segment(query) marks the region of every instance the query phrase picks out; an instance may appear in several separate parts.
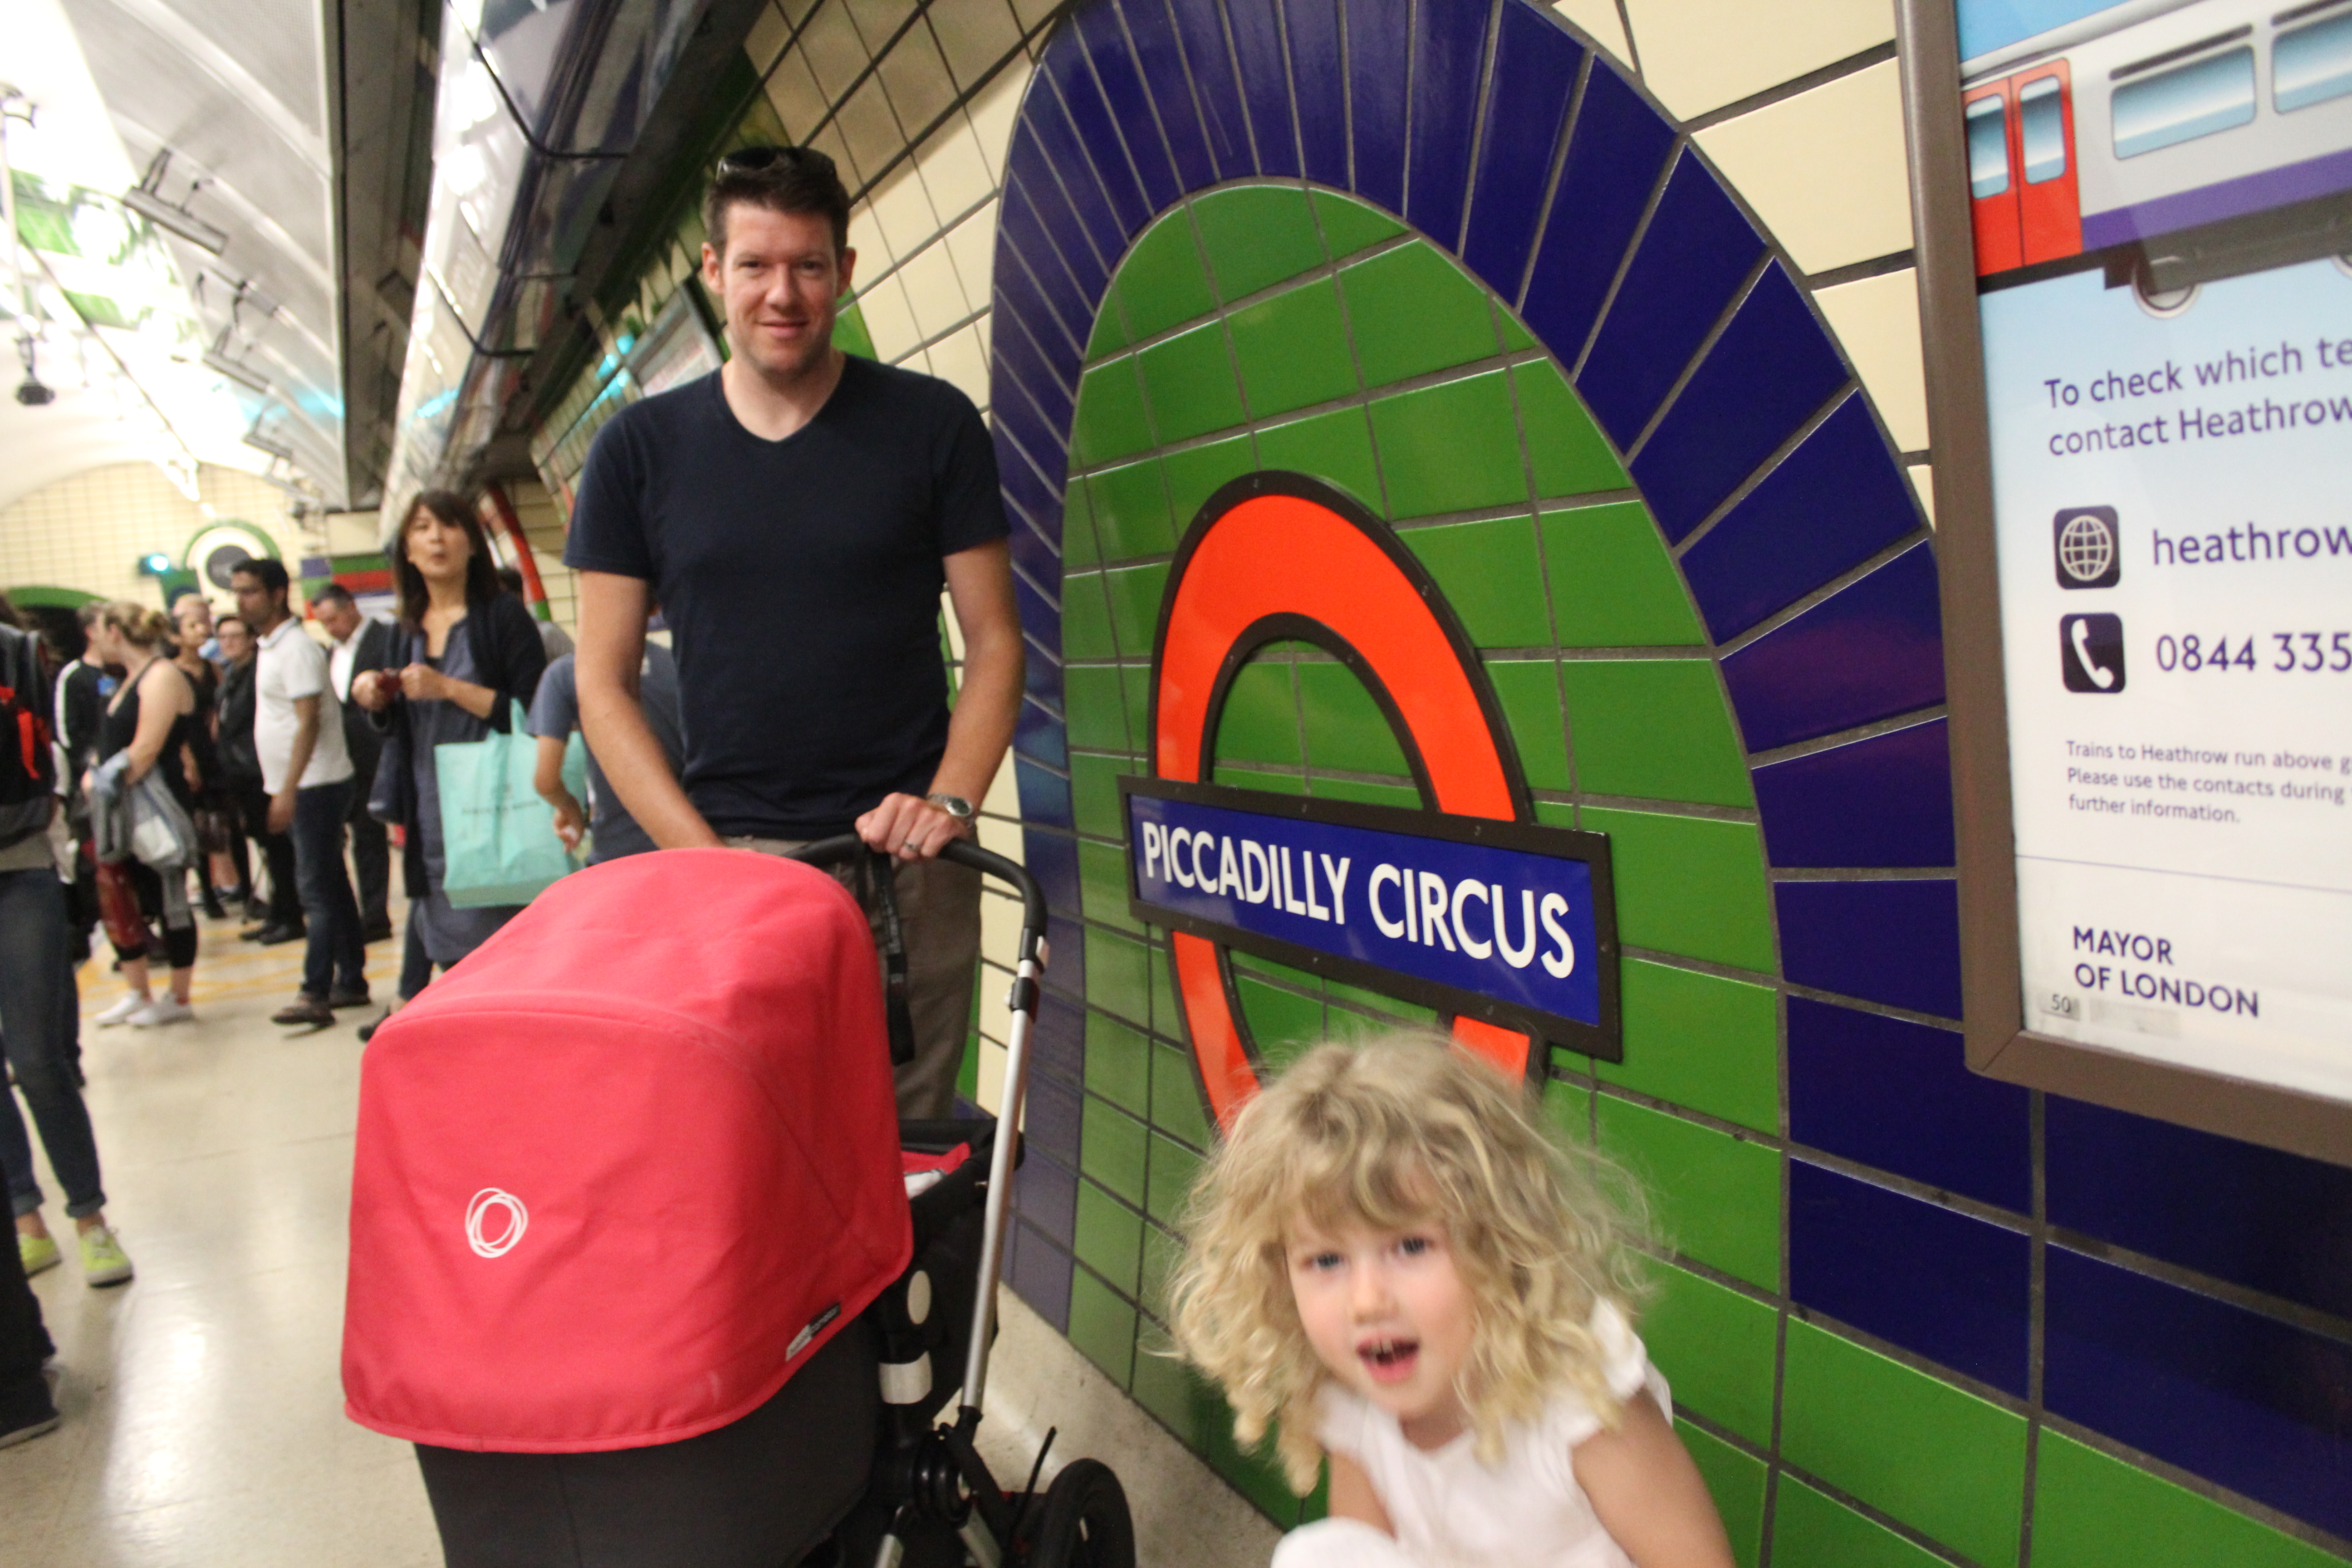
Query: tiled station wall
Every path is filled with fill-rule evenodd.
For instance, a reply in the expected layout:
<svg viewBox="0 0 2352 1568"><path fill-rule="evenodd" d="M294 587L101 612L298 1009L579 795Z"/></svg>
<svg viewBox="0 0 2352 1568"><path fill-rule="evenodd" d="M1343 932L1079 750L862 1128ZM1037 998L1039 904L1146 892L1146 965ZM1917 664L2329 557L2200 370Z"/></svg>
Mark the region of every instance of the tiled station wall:
<svg viewBox="0 0 2352 1568"><path fill-rule="evenodd" d="M1177 540L1219 482L1258 467L1304 470L1352 493L1425 564L1480 648L1541 818L1612 833L1625 958L1625 1062L1553 1054L1545 1099L1572 1135L1596 1138L1651 1184L1664 1238L1644 1333L1675 1386L1685 1428L1748 1564L2318 1564L2352 1552L2352 1173L1974 1078L1961 1061L1948 761L1918 339L1891 18L1884 4L1501 0L1086 0L1048 35L1009 145L993 268L992 410L1034 656L1016 758L1028 858L1055 903L1054 960L1013 1268L1017 1289L1111 1376L1278 1519L1297 1515L1263 1458L1234 1453L1221 1405L1158 1349L1170 1216L1211 1137L1170 980L1165 936L1127 918L1113 779L1143 766L1150 645ZM1248 787L1384 801L1411 797L1399 744L1349 671L1307 647L1275 647L1244 672L1213 743L1217 778ZM1234 989L1265 1057L1412 1009L1274 965L1237 960Z"/></svg>
<svg viewBox="0 0 2352 1568"><path fill-rule="evenodd" d="M140 574L137 563L149 552L164 552L176 560L198 531L218 521L241 520L268 532L289 564L317 552L289 520L284 493L241 471L205 464L199 469L200 501L191 501L152 464L132 461L89 469L48 485L0 510L0 587L47 586L144 603L157 598L153 579ZM208 590L224 608L226 595Z"/></svg>

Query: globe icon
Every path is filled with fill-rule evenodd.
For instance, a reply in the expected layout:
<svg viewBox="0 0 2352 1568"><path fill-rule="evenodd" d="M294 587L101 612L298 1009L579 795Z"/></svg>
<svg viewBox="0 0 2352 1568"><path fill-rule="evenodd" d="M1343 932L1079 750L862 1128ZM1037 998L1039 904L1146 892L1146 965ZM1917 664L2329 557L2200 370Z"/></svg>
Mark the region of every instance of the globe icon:
<svg viewBox="0 0 2352 1568"><path fill-rule="evenodd" d="M2078 513L2063 525L2057 546L2060 563L2068 575L2080 583L2094 583L2107 574L2115 563L2116 542L2114 533L2105 520L2093 513Z"/></svg>

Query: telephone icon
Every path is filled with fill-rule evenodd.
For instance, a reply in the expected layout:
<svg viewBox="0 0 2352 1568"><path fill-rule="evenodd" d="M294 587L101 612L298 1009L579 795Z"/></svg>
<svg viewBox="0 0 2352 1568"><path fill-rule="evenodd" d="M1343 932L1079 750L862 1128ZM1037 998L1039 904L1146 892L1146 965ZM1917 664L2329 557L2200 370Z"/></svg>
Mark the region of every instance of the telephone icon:
<svg viewBox="0 0 2352 1568"><path fill-rule="evenodd" d="M2123 624L2119 616L2109 613L2063 616L2060 623L2063 680L2067 690L2091 694L2118 694L2126 686Z"/></svg>

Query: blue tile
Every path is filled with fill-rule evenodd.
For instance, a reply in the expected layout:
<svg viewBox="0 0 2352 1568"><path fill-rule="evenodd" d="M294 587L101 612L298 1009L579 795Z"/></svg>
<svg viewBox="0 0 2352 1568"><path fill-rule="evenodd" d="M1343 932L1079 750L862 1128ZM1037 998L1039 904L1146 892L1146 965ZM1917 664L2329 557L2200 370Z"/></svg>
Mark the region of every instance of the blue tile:
<svg viewBox="0 0 2352 1568"><path fill-rule="evenodd" d="M992 282L998 307L1016 311L1037 342L1058 362L1075 366L1083 358L1083 345L1091 333L1100 290L1089 296L1076 282L1024 187L1008 182L1003 194Z"/></svg>
<svg viewBox="0 0 2352 1568"><path fill-rule="evenodd" d="M1083 63L1076 60L1074 47L1049 50L1043 80L1034 80L1023 101L1020 122L1033 132L1098 255L1108 265L1114 265L1132 237L1153 215L1108 126L1081 127L1054 80L1053 65L1058 58L1083 77Z"/></svg>
<svg viewBox="0 0 2352 1568"><path fill-rule="evenodd" d="M1682 557L1685 579L1716 641L1726 641L1921 527L1914 492L1882 440L1858 392L1810 435Z"/></svg>
<svg viewBox="0 0 2352 1568"><path fill-rule="evenodd" d="M1943 702L1945 692L1937 570L1930 547L1921 543L1723 660L1721 668L1749 752L1761 752Z"/></svg>
<svg viewBox="0 0 2352 1568"><path fill-rule="evenodd" d="M1961 1034L1805 998L1790 997L1787 1017L1790 1135L1794 1142L2022 1214L2031 1210L2031 1142L2028 1090L1969 1070Z"/></svg>
<svg viewBox="0 0 2352 1568"><path fill-rule="evenodd" d="M1354 191L1393 214L1403 212L1407 100L1403 88L1408 79L1412 27L1410 0L1346 0L1349 106L1354 153Z"/></svg>
<svg viewBox="0 0 2352 1568"><path fill-rule="evenodd" d="M1940 719L1756 770L1753 776L1770 864L1781 868L1883 867L1950 868L1956 862L1948 724Z"/></svg>
<svg viewBox="0 0 2352 1568"><path fill-rule="evenodd" d="M1039 1014L1032 1032L1033 1058L1040 1069L1076 1085L1083 1083L1085 1010L1080 1003L1054 990L1042 990Z"/></svg>
<svg viewBox="0 0 2352 1568"><path fill-rule="evenodd" d="M1412 77L1411 141L1406 214L1411 223L1451 251L1459 244L1464 198L1468 184L1490 7L1485 0L1418 0Z"/></svg>
<svg viewBox="0 0 2352 1568"><path fill-rule="evenodd" d="M1071 1255L1026 1225L1015 1226L1018 1235L1005 1273L1016 1294L1058 1333L1066 1333L1073 1264Z"/></svg>
<svg viewBox="0 0 2352 1568"><path fill-rule="evenodd" d="M1125 142L1131 166L1140 177L1148 205L1155 212L1170 206L1184 191L1154 119L1152 102L1130 57L1118 15L1112 6L1106 5L1076 8L1071 17L1108 115Z"/></svg>
<svg viewBox="0 0 2352 1568"><path fill-rule="evenodd" d="M1150 94L1183 190L1196 190L1216 183L1218 174L1190 87L1181 51L1163 0L1118 0L1141 77Z"/></svg>
<svg viewBox="0 0 2352 1568"><path fill-rule="evenodd" d="M2045 1159L2047 1214L2052 1224L2352 1320L2352 1171L2209 1133L2052 1095L2045 1105Z"/></svg>
<svg viewBox="0 0 2352 1568"><path fill-rule="evenodd" d="M1638 435L1725 310L1763 251L1763 242L1695 153L1681 156L1578 377L1578 384L1597 419L1622 449Z"/></svg>
<svg viewBox="0 0 2352 1568"><path fill-rule="evenodd" d="M1062 186L1024 121L1016 133L1008 163L1026 152L1034 167L1015 187L1008 178L1007 199L1001 210L1009 215L1025 204L1049 244L1036 248L1024 239L1020 252L1030 260L1032 272L1065 322L1092 322L1107 286L1109 271L1066 195ZM1057 261L1067 282L1066 290L1049 265L1048 260Z"/></svg>
<svg viewBox="0 0 2352 1568"><path fill-rule="evenodd" d="M1267 175L1294 176L1300 171L1289 79L1284 57L1281 21L1276 5L1265 0L1247 0L1226 8L1233 47L1261 173Z"/></svg>
<svg viewBox="0 0 2352 1568"><path fill-rule="evenodd" d="M1515 300L1541 214L1557 144L1566 121L1584 53L1564 31L1531 6L1507 4L1502 11L1463 254L1468 267L1506 300Z"/></svg>
<svg viewBox="0 0 2352 1568"><path fill-rule="evenodd" d="M2031 1261L2028 1237L1946 1208L1794 1159L1790 1163L1790 1271L1792 1300L2021 1398L2027 1391Z"/></svg>
<svg viewBox="0 0 2352 1568"><path fill-rule="evenodd" d="M1845 366L1799 291L1776 262L1767 268L1636 458L1632 470L1667 539L1680 542L1848 381Z"/></svg>
<svg viewBox="0 0 2352 1568"><path fill-rule="evenodd" d="M2337 1534L2352 1534L2352 1347L2053 1245L2047 1253L2044 1400L2053 1412Z"/></svg>
<svg viewBox="0 0 2352 1568"><path fill-rule="evenodd" d="M1013 576L1014 594L1022 625L1029 639L1057 658L1061 656L1059 604L1046 594L1041 584L1018 572ZM1034 744L1027 748L1032 755L1046 760ZM1027 725L1025 721L1016 722L1016 739Z"/></svg>
<svg viewBox="0 0 2352 1568"><path fill-rule="evenodd" d="M1030 1077L1023 1130L1033 1154L1023 1173L1020 1194L1023 1215L1049 1234L1066 1237L1073 1214L1059 1210L1065 1189L1052 1170L1058 1161L1074 1167L1078 1163L1082 1094L1072 1085L1033 1072ZM1030 1180L1030 1171L1041 1165L1046 1168L1040 1179ZM1067 1191L1068 1201L1075 1203L1075 1189ZM1035 1159L1039 1153L1052 1158Z"/></svg>
<svg viewBox="0 0 2352 1568"><path fill-rule="evenodd" d="M1060 509L1062 487L1047 476L1066 476L1069 465L1062 436L1068 426L1050 426L1018 382L1008 383L1007 395L992 408L992 420L1004 439L999 442L1000 479L1009 497L1036 517Z"/></svg>
<svg viewBox="0 0 2352 1568"><path fill-rule="evenodd" d="M1338 0L1284 0L1305 175L1317 183L1343 189L1349 185L1349 144L1345 101L1345 78Z"/></svg>
<svg viewBox="0 0 2352 1568"><path fill-rule="evenodd" d="M1066 704L1062 665L1055 656L1031 641L1025 649L1024 692L1050 712L1066 710Z"/></svg>
<svg viewBox="0 0 2352 1568"><path fill-rule="evenodd" d="M1062 720L1034 702L1024 701L1016 719L1014 747L1017 761L1040 765L1019 776L1024 820L1067 826L1071 820L1067 778L1066 729ZM1024 619L1024 631L1034 634Z"/></svg>
<svg viewBox="0 0 2352 1568"><path fill-rule="evenodd" d="M1240 89L1226 41L1217 0L1171 0L1171 13L1208 135L1209 146L1222 180L1232 180L1255 172Z"/></svg>
<svg viewBox="0 0 2352 1568"><path fill-rule="evenodd" d="M1049 910L1045 937L1050 963L1049 977L1058 975L1067 978L1074 986L1083 984L1086 958L1086 930L1081 920L1075 912L1065 914Z"/></svg>
<svg viewBox="0 0 2352 1568"><path fill-rule="evenodd" d="M1053 613L1058 624L1058 587L1062 573L1058 554L1026 519L1012 529L1009 541L1011 556L1016 580L1035 590L1041 602L1040 613ZM1058 638L1051 650L1058 656Z"/></svg>
<svg viewBox="0 0 2352 1568"><path fill-rule="evenodd" d="M1945 1017L1961 1016L1956 884L1948 879L1828 882L1777 882L1775 888L1784 977L1794 984Z"/></svg>
<svg viewBox="0 0 2352 1568"><path fill-rule="evenodd" d="M1566 367L1578 361L1675 142L1675 132L1607 61L1593 58L1571 127L1570 146L1529 277L1522 312L1529 326Z"/></svg>
<svg viewBox="0 0 2352 1568"><path fill-rule="evenodd" d="M999 366L1019 384L1052 429L1068 430L1075 410L1074 392L1056 374L1056 366L1039 347L1036 340L1016 317L993 316L991 325L992 353ZM1075 374L1075 362L1067 368Z"/></svg>
<svg viewBox="0 0 2352 1568"><path fill-rule="evenodd" d="M1024 826L1024 863L1054 907L1076 914L1080 909L1079 872L1075 839L1067 835L1066 805L1062 833L1044 830L1054 819L1045 812L1031 813L1028 805L1032 793L1029 776L1022 780ZM1033 764L1023 768L1024 775L1035 775L1043 772ZM1055 779L1063 787L1063 800L1066 802L1066 782ZM1071 973L1064 960L1062 973Z"/></svg>

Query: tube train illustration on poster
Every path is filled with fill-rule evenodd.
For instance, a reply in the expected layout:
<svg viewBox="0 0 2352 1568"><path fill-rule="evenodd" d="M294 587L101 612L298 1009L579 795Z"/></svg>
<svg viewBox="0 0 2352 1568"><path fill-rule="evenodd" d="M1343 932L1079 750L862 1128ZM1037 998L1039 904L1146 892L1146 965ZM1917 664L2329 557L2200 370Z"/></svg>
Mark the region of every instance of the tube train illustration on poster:
<svg viewBox="0 0 2352 1568"><path fill-rule="evenodd" d="M2100 8L1963 61L1963 98L1978 276L1988 290L2102 265L2109 287L2133 285L2152 310L2188 309L2199 283L2352 251L2352 0L2134 0ZM2012 9L2062 16L2080 5L2043 1Z"/></svg>

